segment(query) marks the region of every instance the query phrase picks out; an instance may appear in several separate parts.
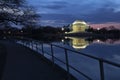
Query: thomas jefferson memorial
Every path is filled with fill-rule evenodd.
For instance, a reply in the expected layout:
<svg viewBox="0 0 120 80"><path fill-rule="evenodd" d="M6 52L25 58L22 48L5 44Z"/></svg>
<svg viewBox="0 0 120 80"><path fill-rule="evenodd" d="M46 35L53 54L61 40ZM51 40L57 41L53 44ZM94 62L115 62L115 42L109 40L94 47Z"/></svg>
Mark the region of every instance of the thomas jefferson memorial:
<svg viewBox="0 0 120 80"><path fill-rule="evenodd" d="M79 32L85 32L89 27L87 23L83 21L79 20L77 20L73 22L70 26L70 32L74 33Z"/></svg>

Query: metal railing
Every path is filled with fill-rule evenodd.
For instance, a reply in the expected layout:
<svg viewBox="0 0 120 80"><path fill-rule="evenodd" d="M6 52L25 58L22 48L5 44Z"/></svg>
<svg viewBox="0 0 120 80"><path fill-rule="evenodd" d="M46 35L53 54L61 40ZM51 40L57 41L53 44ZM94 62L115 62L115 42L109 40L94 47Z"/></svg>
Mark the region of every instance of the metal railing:
<svg viewBox="0 0 120 80"><path fill-rule="evenodd" d="M25 40L21 40L21 43L22 45L32 47L30 48L34 50L35 48L37 52L38 50L38 53L40 49L41 52L43 57L44 55L45 57L45 53L49 55L50 57L51 55L51 60L53 64L55 64L55 60L56 60L64 64L65 64L66 70L69 76L70 72L70 68L71 69L75 71L83 76L87 79L89 80L93 80L93 79L84 73L77 69L71 65L70 66L69 62L68 53L69 55L68 51L73 52L80 55L87 57L88 57L95 60L99 62L99 68L100 76L100 80L105 80L104 67L104 63L109 64L111 66L112 66L120 68L120 64L113 62L100 58L96 57L86 54L73 50L63 47L53 44L46 44L50 46L50 52L45 51L44 48L44 43L39 41L27 39L23 39ZM61 60L55 56L54 57L55 52L54 54L54 49L52 48L56 47L60 48L64 50L65 58L65 62ZM49 54L50 53L52 54Z"/></svg>

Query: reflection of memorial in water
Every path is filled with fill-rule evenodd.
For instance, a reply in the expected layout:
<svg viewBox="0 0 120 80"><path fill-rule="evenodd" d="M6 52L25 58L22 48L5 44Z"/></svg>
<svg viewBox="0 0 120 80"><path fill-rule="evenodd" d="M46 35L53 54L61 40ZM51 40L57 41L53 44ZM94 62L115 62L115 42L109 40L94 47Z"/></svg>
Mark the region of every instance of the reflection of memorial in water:
<svg viewBox="0 0 120 80"><path fill-rule="evenodd" d="M67 41L64 40L64 43L69 43L69 45L76 49L84 49L91 43L85 38L81 38L71 37L67 37L66 39Z"/></svg>
<svg viewBox="0 0 120 80"><path fill-rule="evenodd" d="M96 39L91 37L89 38L90 37L85 38L81 37L64 37L66 38L61 41L65 43L63 44L66 44L73 47L75 49L84 49L91 44L97 43L98 44L102 44L111 45L120 44L120 39Z"/></svg>

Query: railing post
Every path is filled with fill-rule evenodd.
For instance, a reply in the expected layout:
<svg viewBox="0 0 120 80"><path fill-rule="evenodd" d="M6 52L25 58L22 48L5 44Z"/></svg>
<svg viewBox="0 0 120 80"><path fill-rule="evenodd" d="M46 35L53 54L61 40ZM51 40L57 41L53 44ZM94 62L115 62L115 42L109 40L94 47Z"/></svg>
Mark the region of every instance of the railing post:
<svg viewBox="0 0 120 80"><path fill-rule="evenodd" d="M31 40L31 47L33 50L33 42Z"/></svg>
<svg viewBox="0 0 120 80"><path fill-rule="evenodd" d="M23 40L22 42L21 40L22 44L23 46L24 44Z"/></svg>
<svg viewBox="0 0 120 80"><path fill-rule="evenodd" d="M36 50L38 53L38 48L37 43L36 41Z"/></svg>
<svg viewBox="0 0 120 80"><path fill-rule="evenodd" d="M43 43L41 42L42 53L43 57L44 55Z"/></svg>
<svg viewBox="0 0 120 80"><path fill-rule="evenodd" d="M67 49L64 49L65 53L66 65L67 72L68 80L70 79L69 70L69 63L68 56Z"/></svg>
<svg viewBox="0 0 120 80"><path fill-rule="evenodd" d="M25 44L26 48L27 46L27 41Z"/></svg>
<svg viewBox="0 0 120 80"><path fill-rule="evenodd" d="M23 40L23 44L25 47L25 42Z"/></svg>
<svg viewBox="0 0 120 80"><path fill-rule="evenodd" d="M27 42L25 42L25 46L27 46Z"/></svg>
<svg viewBox="0 0 120 80"><path fill-rule="evenodd" d="M51 43L50 47L51 45L51 49L52 61L54 65L54 54L53 49L53 45Z"/></svg>
<svg viewBox="0 0 120 80"><path fill-rule="evenodd" d="M25 40L23 40L24 45L25 47Z"/></svg>
<svg viewBox="0 0 120 80"><path fill-rule="evenodd" d="M28 46L30 49L30 40Z"/></svg>
<svg viewBox="0 0 120 80"><path fill-rule="evenodd" d="M23 44L24 46L24 42L23 40Z"/></svg>
<svg viewBox="0 0 120 80"><path fill-rule="evenodd" d="M32 42L30 40L30 47L32 50Z"/></svg>
<svg viewBox="0 0 120 80"><path fill-rule="evenodd" d="M104 80L104 71L103 62L104 61L100 60L99 61L100 73L100 77L101 79L99 80Z"/></svg>

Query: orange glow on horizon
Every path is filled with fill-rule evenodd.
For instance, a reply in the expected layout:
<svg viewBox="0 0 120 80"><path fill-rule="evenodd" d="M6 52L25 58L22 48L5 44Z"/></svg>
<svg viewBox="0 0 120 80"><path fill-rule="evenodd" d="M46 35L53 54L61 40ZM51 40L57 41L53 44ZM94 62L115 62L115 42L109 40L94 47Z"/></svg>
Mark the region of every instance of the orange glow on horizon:
<svg viewBox="0 0 120 80"><path fill-rule="evenodd" d="M96 24L89 24L91 27L95 29L100 28L106 27L113 26L118 29L120 29L120 23L110 22L112 23L108 22L110 23L106 23Z"/></svg>

